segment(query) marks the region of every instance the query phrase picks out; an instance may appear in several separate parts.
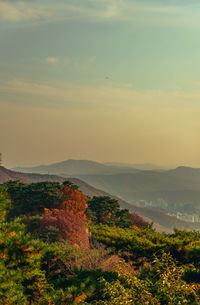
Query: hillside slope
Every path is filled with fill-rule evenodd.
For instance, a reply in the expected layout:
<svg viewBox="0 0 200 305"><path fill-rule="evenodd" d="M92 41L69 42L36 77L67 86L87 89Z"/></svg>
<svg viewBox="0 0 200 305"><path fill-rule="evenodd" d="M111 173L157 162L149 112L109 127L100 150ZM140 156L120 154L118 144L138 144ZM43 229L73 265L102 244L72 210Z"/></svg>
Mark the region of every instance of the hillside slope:
<svg viewBox="0 0 200 305"><path fill-rule="evenodd" d="M190 223L180 220L174 217L169 216L164 213L157 211L149 209L143 208L138 207L128 203L124 200L119 197L94 187L85 182L80 179L76 178L69 178L68 180L77 185L83 193L91 197L96 196L108 196L117 200L118 200L122 208L128 209L132 212L137 213L145 219L150 222L155 222L155 228L159 231L171 232L175 227L179 229L187 229L187 230L192 228ZM25 183L39 182L46 181L57 182L61 183L67 179L65 178L53 175L46 175L27 173L22 173L9 170L1 166L0 169L0 183L4 183L11 180L19 180Z"/></svg>
<svg viewBox="0 0 200 305"><path fill-rule="evenodd" d="M4 183L9 181L12 180L18 180L25 183L39 182L46 181L55 182L59 182L61 183L65 181L67 179L62 177L53 175L45 175L29 173L24 174L26 173L17 172L7 169L4 167L0 166L0 183Z"/></svg>
<svg viewBox="0 0 200 305"><path fill-rule="evenodd" d="M179 167L173 170L163 171L139 171L135 173L127 173L112 175L85 175L79 176L79 178L96 187L108 192L113 193L127 201L134 203L134 201L144 200L156 202L158 200L162 199L167 202L169 211L176 207L186 212L190 211L195 213L199 209L200 211L200 169L197 169L185 167Z"/></svg>
<svg viewBox="0 0 200 305"><path fill-rule="evenodd" d="M193 225L191 223L175 218L177 217L170 216L163 212L146 208L139 207L132 204L127 203L127 202L119 197L98 189L90 185L79 179L75 178L69 178L70 181L78 186L82 192L91 197L96 196L108 196L115 199L119 201L121 207L124 208L128 209L129 211L134 212L138 214L143 217L146 221L151 222L149 223L154 222L154 226L157 231L164 232L168 232L166 233L172 232L174 228L176 228L182 230L189 230L193 229Z"/></svg>

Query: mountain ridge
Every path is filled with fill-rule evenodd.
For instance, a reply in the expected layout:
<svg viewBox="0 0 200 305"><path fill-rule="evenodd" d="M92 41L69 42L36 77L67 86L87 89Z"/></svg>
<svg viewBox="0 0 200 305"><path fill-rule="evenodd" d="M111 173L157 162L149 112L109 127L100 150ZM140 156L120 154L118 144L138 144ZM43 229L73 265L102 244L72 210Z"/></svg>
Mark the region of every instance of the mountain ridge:
<svg viewBox="0 0 200 305"><path fill-rule="evenodd" d="M136 169L127 167L120 167L105 164L93 161L87 160L79 160L70 159L63 161L54 163L47 165L42 165L34 167L17 167L12 169L15 170L23 172L28 172L48 174L48 173L52 174L63 175L70 175L72 176L84 174L96 174L94 173L103 174L114 174L120 172L129 172L133 173L139 170Z"/></svg>
<svg viewBox="0 0 200 305"><path fill-rule="evenodd" d="M79 178L96 187L112 193L115 193L127 201L138 200L154 200L161 198L172 203L179 202L187 203L190 201L196 204L200 203L200 169L198 169L187 167L178 167L175 169L161 172L157 171L139 171L135 173L123 173L112 175L85 175L79 176Z"/></svg>
<svg viewBox="0 0 200 305"><path fill-rule="evenodd" d="M187 222L179 220L174 217L166 215L166 214L161 212L134 206L121 198L101 190L90 185L84 181L83 181L78 178L70 177L66 180L68 180L77 185L80 189L82 191L87 195L91 197L96 196L108 196L115 199L119 201L121 207L128 209L132 212L138 213L140 215L147 221L151 222L154 221L155 223L154 225L157 230L168 232L172 232L174 227L181 229L192 229L191 224ZM66 179L62 177L52 175L48 175L34 174L30 173L28 174L17 172L12 171L4 167L0 166L0 184L12 180L19 180L22 182L28 183L44 181L49 181L63 183ZM165 222L165 226L161 225Z"/></svg>
<svg viewBox="0 0 200 305"><path fill-rule="evenodd" d="M47 173L51 168L54 173L67 179L70 177L75 177L80 179L95 187L111 194L115 194L125 200L134 204L138 201L143 200L147 201L147 205L153 201L153 205L157 205L157 201L163 200L168 204L164 206L159 205L159 209L164 210L168 213L175 212L185 212L200 213L200 169L187 166L179 166L173 169L167 170L140 170L133 168L127 168L119 166L111 166L88 160L75 160L71 159L66 161L55 163L44 168ZM42 173L42 168L37 166L34 170ZM29 168L24 171L32 171L33 168Z"/></svg>

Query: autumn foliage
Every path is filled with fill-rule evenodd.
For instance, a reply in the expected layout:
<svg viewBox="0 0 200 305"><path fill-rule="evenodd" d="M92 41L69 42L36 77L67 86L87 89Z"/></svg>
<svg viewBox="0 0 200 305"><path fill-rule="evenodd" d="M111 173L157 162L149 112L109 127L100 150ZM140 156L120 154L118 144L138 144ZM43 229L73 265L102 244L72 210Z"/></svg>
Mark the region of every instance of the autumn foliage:
<svg viewBox="0 0 200 305"><path fill-rule="evenodd" d="M60 205L61 208L54 209L50 209L44 208L44 215L41 222L41 228L42 230L47 227L56 227L58 230L58 240L69 240L72 245L83 247L85 249L89 247L88 232L86 224L86 219L85 210L87 207L86 203L88 198L78 190L74 190L69 187L65 187L63 190L64 200Z"/></svg>
<svg viewBox="0 0 200 305"><path fill-rule="evenodd" d="M76 186L67 181L61 185L47 182L27 185L15 182L0 186L0 305L57 305L74 305L78 304L113 305L129 304L140 305L144 304L153 305L182 305L186 304L195 305L200 304L200 232L196 231L189 232L176 230L172 234L158 233L139 216L124 209L121 209L117 201L108 197L94 197L87 202L88 198L80 192ZM87 223L90 230L90 248L88 243ZM90 224L86 218L90 219Z"/></svg>
<svg viewBox="0 0 200 305"><path fill-rule="evenodd" d="M68 213L78 214L82 219L86 220L85 209L86 211L87 205L88 197L85 195L80 191L76 189L73 189L67 186L63 188L62 193L64 197L64 201L61 204L62 209L66 211Z"/></svg>
<svg viewBox="0 0 200 305"><path fill-rule="evenodd" d="M141 228L147 228L148 224L143 220L143 218L136 213L131 213L130 216L131 224L134 226Z"/></svg>

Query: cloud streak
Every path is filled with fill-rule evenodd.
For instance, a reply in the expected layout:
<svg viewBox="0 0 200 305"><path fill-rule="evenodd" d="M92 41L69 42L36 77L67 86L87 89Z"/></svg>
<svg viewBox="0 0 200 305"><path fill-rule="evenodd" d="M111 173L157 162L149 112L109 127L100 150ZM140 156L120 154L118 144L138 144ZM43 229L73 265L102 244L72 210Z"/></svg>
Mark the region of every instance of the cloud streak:
<svg viewBox="0 0 200 305"><path fill-rule="evenodd" d="M31 100L37 102L39 96L41 102L40 106L44 108L44 104L48 107L48 100L51 101L51 105L56 109L59 106L66 108L67 107L73 107L105 109L119 107L122 109L147 108L145 109L151 108L156 110L158 108L187 108L200 107L198 101L200 101L200 92L198 91L194 93L179 91L166 92L161 90L138 91L130 88L104 85L100 86L79 85L71 83L63 83L62 86L53 86L50 84L44 84L15 79L2 83L1 81L0 90L2 96L6 94L10 101L12 101L12 96L20 95L27 95L20 100L24 103L23 100L27 101L29 96ZM42 103L43 100L46 103Z"/></svg>
<svg viewBox="0 0 200 305"><path fill-rule="evenodd" d="M139 0L76 0L78 1L68 0L62 8L62 11L58 10L57 13L59 18L67 20L81 20L93 22L119 21L124 22L131 22L141 24L157 24L157 23L165 25L195 25L200 24L200 5L196 0L189 3L185 1L174 0L172 1L149 0L145 1Z"/></svg>
<svg viewBox="0 0 200 305"><path fill-rule="evenodd" d="M33 21L45 18L45 19L48 18L52 17L52 16L50 12L44 8L37 8L31 7L30 3L26 4L23 2L0 1L0 20L5 20L18 22L16 21Z"/></svg>
<svg viewBox="0 0 200 305"><path fill-rule="evenodd" d="M195 1L188 2L176 0L172 1L167 1L149 0L147 1L129 0L64 0L53 1L51 0L42 0L42 6L39 0L22 2L16 1L4 1L0 0L0 20L6 20L15 22L26 21L48 20L49 21L73 21L96 22L108 22L112 21L131 22L141 24L157 24L170 25L174 24L179 25L188 25L192 26L196 25L200 25L200 4Z"/></svg>

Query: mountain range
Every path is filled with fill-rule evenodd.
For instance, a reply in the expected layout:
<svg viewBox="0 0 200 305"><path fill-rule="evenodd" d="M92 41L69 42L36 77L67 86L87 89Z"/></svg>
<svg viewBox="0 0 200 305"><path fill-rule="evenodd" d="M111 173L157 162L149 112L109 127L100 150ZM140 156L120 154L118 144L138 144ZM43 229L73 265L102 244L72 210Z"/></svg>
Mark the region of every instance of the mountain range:
<svg viewBox="0 0 200 305"><path fill-rule="evenodd" d="M198 169L187 167L179 167L175 169L166 171L138 171L134 173L121 173L113 175L85 175L79 176L81 179L94 186L121 197L128 202L135 203L141 201L146 201L147 204L167 210L169 212L175 211L186 212L195 212L200 209L200 169Z"/></svg>
<svg viewBox="0 0 200 305"><path fill-rule="evenodd" d="M49 174L64 175L70 176L87 175L97 174L102 175L108 175L120 173L134 173L138 171L139 170L132 167L125 166L121 166L105 164L88 160L76 160L70 159L65 161L51 164L49 165L41 165L39 166L26 168L22 167L19 167L13 169L21 172L30 173L30 172L35 173Z"/></svg>
<svg viewBox="0 0 200 305"><path fill-rule="evenodd" d="M166 170L171 168L173 167L160 166L154 165L156 164L149 163L145 163L137 164L133 163L133 164L128 163L112 162L107 162L104 164L109 165L120 167L134 168L140 170Z"/></svg>
<svg viewBox="0 0 200 305"><path fill-rule="evenodd" d="M106 192L92 186L78 178L69 178L70 181L78 186L81 191L90 197L97 196L108 196L117 200L118 200L122 208L125 208L142 216L146 221L150 222L154 221L154 227L159 231L172 232L173 228L184 229L188 230L193 228L192 224L168 215L162 212L146 208L138 207L132 204L127 203L127 202L119 197ZM25 183L31 183L44 181L48 181L57 182L61 183L67 179L59 176L53 175L26 173L17 172L7 169L4 167L0 166L0 183L4 183L11 180L19 180Z"/></svg>
<svg viewBox="0 0 200 305"><path fill-rule="evenodd" d="M133 204L140 205L142 204L147 207L151 207L165 211L169 213L173 212L194 213L200 213L200 169L198 168L185 167L183 166L168 170L153 166L155 168L150 170L148 168L153 167L150 163L142 166L146 166L147 170L132 167L132 165L117 163L104 164L87 160L74 160L70 159L62 162L30 168L17 168L17 170L24 172L43 173L47 174L47 173L59 175L67 178L72 177L77 177L96 188L101 189L106 192L116 195Z"/></svg>

